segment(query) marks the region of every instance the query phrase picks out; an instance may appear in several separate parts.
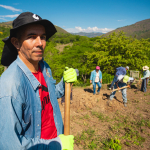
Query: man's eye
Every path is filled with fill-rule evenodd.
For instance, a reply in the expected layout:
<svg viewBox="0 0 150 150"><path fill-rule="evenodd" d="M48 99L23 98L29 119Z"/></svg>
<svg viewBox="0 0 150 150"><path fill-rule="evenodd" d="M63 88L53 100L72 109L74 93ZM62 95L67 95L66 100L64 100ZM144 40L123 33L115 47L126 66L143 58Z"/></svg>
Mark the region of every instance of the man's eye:
<svg viewBox="0 0 150 150"><path fill-rule="evenodd" d="M46 40L46 36L41 36L42 41L43 40Z"/></svg>
<svg viewBox="0 0 150 150"><path fill-rule="evenodd" d="M30 39L31 37L31 39L35 39L37 37L33 35L31 35L27 37Z"/></svg>

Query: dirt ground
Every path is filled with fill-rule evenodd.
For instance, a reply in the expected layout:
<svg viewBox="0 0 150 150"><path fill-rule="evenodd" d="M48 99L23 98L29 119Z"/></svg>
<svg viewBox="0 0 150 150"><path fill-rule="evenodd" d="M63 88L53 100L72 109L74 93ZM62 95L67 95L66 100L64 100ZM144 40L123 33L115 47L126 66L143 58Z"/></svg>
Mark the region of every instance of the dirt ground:
<svg viewBox="0 0 150 150"><path fill-rule="evenodd" d="M73 87L73 97L72 104L70 104L70 134L76 136L82 133L82 131L90 127L92 127L98 132L96 133L102 136L103 137L107 137L106 133L109 133L109 129L112 123L110 122L100 122L98 118L91 116L91 112L97 112L101 113L106 116L109 116L109 118L113 119L116 114L116 112L119 114L123 115L135 120L139 117L150 120L150 87L149 85L146 93L145 93L139 90L141 86L137 85L134 85L130 88L127 89L127 97L128 101L127 103L127 107L124 107L121 92L116 92L116 94L112 102L108 104L108 98L111 92L111 91L107 89L107 85L103 85L99 95L93 95L93 91L91 87ZM135 145L127 146L123 143L123 149L129 149L133 150L140 149L145 150L149 149L150 150L150 128L146 127L148 128L143 129L146 133L142 135L144 136L146 140L142 143L142 147ZM59 104L62 115L63 119L64 117L64 105L61 104L61 99L58 99ZM81 150L83 149L81 145L80 146L75 144L74 146L74 150ZM90 116L90 119L86 118L86 116Z"/></svg>

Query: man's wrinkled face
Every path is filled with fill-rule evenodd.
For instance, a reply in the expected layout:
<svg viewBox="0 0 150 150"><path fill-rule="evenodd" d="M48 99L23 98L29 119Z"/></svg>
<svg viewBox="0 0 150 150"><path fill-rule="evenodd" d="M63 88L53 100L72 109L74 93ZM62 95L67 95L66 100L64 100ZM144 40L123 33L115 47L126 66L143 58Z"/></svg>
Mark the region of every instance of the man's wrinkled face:
<svg viewBox="0 0 150 150"><path fill-rule="evenodd" d="M46 44L46 35L44 26L37 24L30 24L32 25L28 25L23 28L25 30L20 32L24 32L21 35L20 39L18 39L19 41L19 49L18 53L20 57L20 54L22 58L22 56L30 62L32 63L37 62L38 62L42 59L44 52L44 51Z"/></svg>

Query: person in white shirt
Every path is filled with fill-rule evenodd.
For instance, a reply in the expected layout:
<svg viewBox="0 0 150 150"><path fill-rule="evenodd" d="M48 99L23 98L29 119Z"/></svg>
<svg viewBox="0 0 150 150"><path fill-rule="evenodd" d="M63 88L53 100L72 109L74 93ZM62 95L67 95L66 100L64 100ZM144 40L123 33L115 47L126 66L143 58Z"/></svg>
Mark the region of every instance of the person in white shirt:
<svg viewBox="0 0 150 150"><path fill-rule="evenodd" d="M92 82L93 86L93 95L95 95L96 91L96 83L98 86L97 95L98 93L99 95L102 84L102 72L100 71L100 67L98 66L96 66L96 69L91 72L90 81L91 84Z"/></svg>

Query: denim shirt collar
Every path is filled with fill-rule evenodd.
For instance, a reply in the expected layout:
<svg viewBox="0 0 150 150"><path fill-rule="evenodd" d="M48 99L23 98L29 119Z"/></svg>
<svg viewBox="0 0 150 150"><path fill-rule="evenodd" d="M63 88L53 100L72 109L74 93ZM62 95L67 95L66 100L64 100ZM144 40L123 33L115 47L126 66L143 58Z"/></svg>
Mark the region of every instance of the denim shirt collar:
<svg viewBox="0 0 150 150"><path fill-rule="evenodd" d="M17 64L20 68L25 74L29 80L31 84L32 85L34 90L38 89L36 88L40 86L41 86L40 82L39 82L28 68L19 57L19 56L18 54L16 61ZM41 64L40 65L41 67Z"/></svg>

